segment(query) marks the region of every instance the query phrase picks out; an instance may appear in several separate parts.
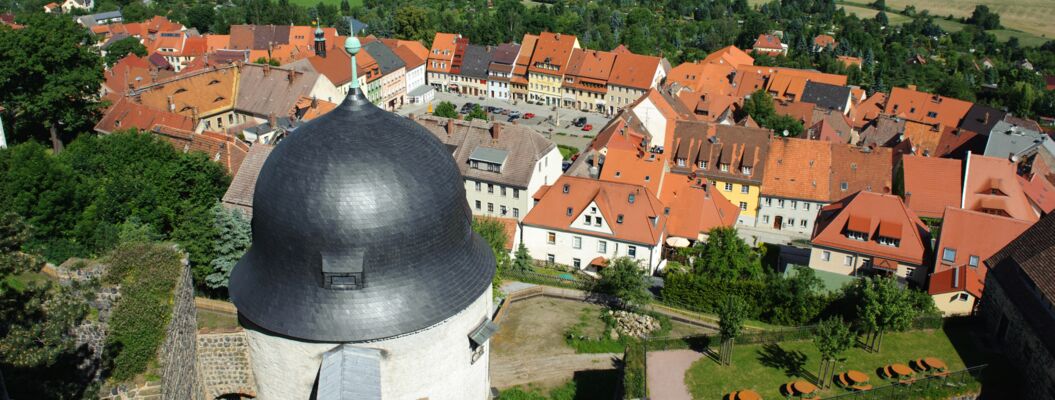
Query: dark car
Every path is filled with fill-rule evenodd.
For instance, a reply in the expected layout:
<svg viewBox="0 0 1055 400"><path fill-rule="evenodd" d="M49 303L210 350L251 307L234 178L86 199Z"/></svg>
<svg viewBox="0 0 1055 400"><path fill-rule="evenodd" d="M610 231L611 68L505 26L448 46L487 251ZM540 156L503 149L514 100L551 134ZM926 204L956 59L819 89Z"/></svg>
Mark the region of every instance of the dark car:
<svg viewBox="0 0 1055 400"><path fill-rule="evenodd" d="M475 108L476 104L474 103L466 103L460 108L460 113L464 114L468 114L470 112Z"/></svg>
<svg viewBox="0 0 1055 400"><path fill-rule="evenodd" d="M587 120L586 117L580 117L573 120L572 124L577 127L581 127L585 125Z"/></svg>
<svg viewBox="0 0 1055 400"><path fill-rule="evenodd" d="M512 122L518 119L520 119L520 116L518 115L512 115L508 118L507 122Z"/></svg>

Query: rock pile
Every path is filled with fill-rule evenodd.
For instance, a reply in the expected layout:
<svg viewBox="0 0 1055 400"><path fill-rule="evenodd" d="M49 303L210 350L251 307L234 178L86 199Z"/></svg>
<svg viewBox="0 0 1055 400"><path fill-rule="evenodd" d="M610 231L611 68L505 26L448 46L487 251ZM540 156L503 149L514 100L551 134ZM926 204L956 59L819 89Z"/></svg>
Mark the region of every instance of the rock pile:
<svg viewBox="0 0 1055 400"><path fill-rule="evenodd" d="M652 332L660 329L660 324L658 320L650 316L638 314L620 310L616 311L609 310L608 313L616 322L616 329L619 334L642 338Z"/></svg>

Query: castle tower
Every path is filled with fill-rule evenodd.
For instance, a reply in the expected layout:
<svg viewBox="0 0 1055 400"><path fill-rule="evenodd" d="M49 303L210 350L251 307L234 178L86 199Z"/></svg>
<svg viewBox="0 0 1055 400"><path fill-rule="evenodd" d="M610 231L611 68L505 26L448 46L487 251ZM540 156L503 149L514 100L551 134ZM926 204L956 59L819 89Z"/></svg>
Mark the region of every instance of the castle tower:
<svg viewBox="0 0 1055 400"><path fill-rule="evenodd" d="M326 42L324 32L316 21L316 29L314 32L314 48L315 54L324 58L326 57Z"/></svg>
<svg viewBox="0 0 1055 400"><path fill-rule="evenodd" d="M491 284L496 264L488 244L471 230L471 216L459 171L445 146L418 124L382 110L368 102L354 79L348 96L334 111L303 125L277 145L260 171L254 196L253 245L232 271L229 291L249 340L251 362L261 400L316 399L380 399L481 400L489 398L489 338L497 327L490 321L492 303ZM353 37L345 43L354 69L359 42Z"/></svg>

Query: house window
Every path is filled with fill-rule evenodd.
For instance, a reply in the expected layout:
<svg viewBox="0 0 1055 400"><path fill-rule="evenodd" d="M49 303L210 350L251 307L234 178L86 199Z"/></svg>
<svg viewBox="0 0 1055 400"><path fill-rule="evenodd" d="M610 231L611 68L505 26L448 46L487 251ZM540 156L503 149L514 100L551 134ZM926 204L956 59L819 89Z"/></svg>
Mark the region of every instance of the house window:
<svg viewBox="0 0 1055 400"><path fill-rule="evenodd" d="M494 193L494 185L492 184L488 184L488 193Z"/></svg>
<svg viewBox="0 0 1055 400"><path fill-rule="evenodd" d="M701 169L707 169L708 164L707 161L699 161L698 163L698 167Z"/></svg>
<svg viewBox="0 0 1055 400"><path fill-rule="evenodd" d="M853 263L853 256L845 256L844 259L844 266L851 266Z"/></svg>
<svg viewBox="0 0 1055 400"><path fill-rule="evenodd" d="M947 247L943 249L942 257L942 261L946 263L951 263L955 261L956 255L956 250L951 248Z"/></svg>
<svg viewBox="0 0 1055 400"><path fill-rule="evenodd" d="M791 207L793 210L797 209L797 201L792 200L790 203Z"/></svg>
<svg viewBox="0 0 1055 400"><path fill-rule="evenodd" d="M519 209L517 208L513 208L512 210L514 219L519 217Z"/></svg>
<svg viewBox="0 0 1055 400"><path fill-rule="evenodd" d="M822 251L822 253L821 257L822 261L830 261L831 257L831 252L829 251Z"/></svg>
<svg viewBox="0 0 1055 400"><path fill-rule="evenodd" d="M592 218L590 215L586 215L585 218L585 224L587 225L591 225L592 223Z"/></svg>
<svg viewBox="0 0 1055 400"><path fill-rule="evenodd" d="M803 208L805 209L803 210L809 211L810 209L810 203L806 202L804 202Z"/></svg>
<svg viewBox="0 0 1055 400"><path fill-rule="evenodd" d="M744 202L739 202L740 209L745 212L748 208L748 203Z"/></svg>
<svg viewBox="0 0 1055 400"><path fill-rule="evenodd" d="M727 163L720 163L719 165L720 171L724 172L728 172L729 170L729 164Z"/></svg>
<svg viewBox="0 0 1055 400"><path fill-rule="evenodd" d="M618 214L617 217L617 224L621 224L623 223L624 215L622 214Z"/></svg>
<svg viewBox="0 0 1055 400"><path fill-rule="evenodd" d="M742 174L747 175L751 175L751 167L747 166L745 166L741 168L741 170Z"/></svg>
<svg viewBox="0 0 1055 400"><path fill-rule="evenodd" d="M977 256L973 255L970 255L968 265L971 267L977 268L981 259Z"/></svg>
<svg viewBox="0 0 1055 400"><path fill-rule="evenodd" d="M577 236L573 237L573 248L576 249L581 249L582 243L582 239L580 236Z"/></svg>
<svg viewBox="0 0 1055 400"><path fill-rule="evenodd" d="M733 184L731 183L725 183L725 191L730 192L733 190Z"/></svg>
<svg viewBox="0 0 1055 400"><path fill-rule="evenodd" d="M602 217L599 216L595 218L595 222L594 226L597 227L603 226L602 225Z"/></svg>
<svg viewBox="0 0 1055 400"><path fill-rule="evenodd" d="M581 267L581 260L578 258L573 258L573 265L576 269L580 269Z"/></svg>
<svg viewBox="0 0 1055 400"><path fill-rule="evenodd" d="M598 243L597 250L598 252L603 254L607 252L607 245L606 241L603 240L599 240Z"/></svg>
<svg viewBox="0 0 1055 400"><path fill-rule="evenodd" d="M488 213L493 213L494 211L494 204L492 203L488 203L488 205L487 209Z"/></svg>
<svg viewBox="0 0 1055 400"><path fill-rule="evenodd" d="M763 223L768 224L770 220L770 219L768 215L764 215L762 218Z"/></svg>
<svg viewBox="0 0 1055 400"><path fill-rule="evenodd" d="M481 201L477 200L475 202L475 208L478 210L482 209L481 208Z"/></svg>
<svg viewBox="0 0 1055 400"><path fill-rule="evenodd" d="M844 191L848 190L848 183L846 182L841 182L840 187L841 190Z"/></svg>
<svg viewBox="0 0 1055 400"><path fill-rule="evenodd" d="M504 186L500 188L500 192L501 196L505 197L507 194L506 186L505 188Z"/></svg>
<svg viewBox="0 0 1055 400"><path fill-rule="evenodd" d="M501 205L500 208L500 213L503 217L504 216L507 214L507 206L503 205Z"/></svg>
<svg viewBox="0 0 1055 400"><path fill-rule="evenodd" d="M780 208L784 208L784 203L786 202L782 199L778 199L777 203L777 207Z"/></svg>
<svg viewBox="0 0 1055 400"><path fill-rule="evenodd" d="M633 245L629 246L628 245L627 253L629 257L636 257L636 246L631 246Z"/></svg>
<svg viewBox="0 0 1055 400"><path fill-rule="evenodd" d="M513 192L513 197L516 199L520 198L519 197L519 189L515 189L514 187Z"/></svg>
<svg viewBox="0 0 1055 400"><path fill-rule="evenodd" d="M772 198L765 198L765 204L767 207L771 207L772 205Z"/></svg>
<svg viewBox="0 0 1055 400"><path fill-rule="evenodd" d="M847 230L846 236L850 239L855 240L862 241L866 241L868 236L864 233L855 231Z"/></svg>
<svg viewBox="0 0 1055 400"><path fill-rule="evenodd" d="M685 167L686 164L685 159L681 158L678 158L677 161L677 166L681 167Z"/></svg>
<svg viewBox="0 0 1055 400"><path fill-rule="evenodd" d="M956 300L963 302L965 302L969 300L969 295L966 293L960 293L956 296Z"/></svg>
<svg viewBox="0 0 1055 400"><path fill-rule="evenodd" d="M808 221L807 219L803 219L800 221L800 225L802 228L806 228L807 226Z"/></svg>
<svg viewBox="0 0 1055 400"><path fill-rule="evenodd" d="M480 190L481 192L481 186L482 186L480 182L476 182L475 185L475 190L479 192Z"/></svg>
<svg viewBox="0 0 1055 400"><path fill-rule="evenodd" d="M563 187L563 193L569 193L570 187L570 185L566 184L564 184Z"/></svg>
<svg viewBox="0 0 1055 400"><path fill-rule="evenodd" d="M745 194L749 193L749 186L747 185L741 185L741 193Z"/></svg>
<svg viewBox="0 0 1055 400"><path fill-rule="evenodd" d="M786 226L791 227L793 227L795 222L796 221L792 218L789 218L786 222Z"/></svg>
<svg viewBox="0 0 1055 400"><path fill-rule="evenodd" d="M547 232L547 243L550 244L555 244L555 240L556 236L554 232Z"/></svg>
<svg viewBox="0 0 1055 400"><path fill-rule="evenodd" d="M550 264L554 264L555 262L555 255L553 254L547 254L547 262Z"/></svg>
<svg viewBox="0 0 1055 400"><path fill-rule="evenodd" d="M573 208L571 207L567 207L566 211L566 215L568 216L572 216L573 214Z"/></svg>
<svg viewBox="0 0 1055 400"><path fill-rule="evenodd" d="M931 111L927 113L927 117L931 118L935 118L939 115L935 112Z"/></svg>
<svg viewBox="0 0 1055 400"><path fill-rule="evenodd" d="M882 236L877 236L876 239L879 244L889 246L896 247L900 244L898 239L890 238Z"/></svg>

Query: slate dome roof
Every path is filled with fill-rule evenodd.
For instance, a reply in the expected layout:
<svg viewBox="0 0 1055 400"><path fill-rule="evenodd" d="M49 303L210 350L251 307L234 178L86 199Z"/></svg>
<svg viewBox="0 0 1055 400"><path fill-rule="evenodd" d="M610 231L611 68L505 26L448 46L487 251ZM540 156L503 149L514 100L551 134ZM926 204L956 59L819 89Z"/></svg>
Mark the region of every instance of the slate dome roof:
<svg viewBox="0 0 1055 400"><path fill-rule="evenodd" d="M359 89L354 89L336 110L306 123L277 145L259 172L254 198L252 247L234 268L230 280L230 295L242 317L268 331L297 339L327 342L353 342L377 340L407 334L430 327L463 310L490 287L495 268L494 256L486 242L471 230L471 214L465 196L463 179L447 148L422 127L409 120L384 111L369 103Z"/></svg>

